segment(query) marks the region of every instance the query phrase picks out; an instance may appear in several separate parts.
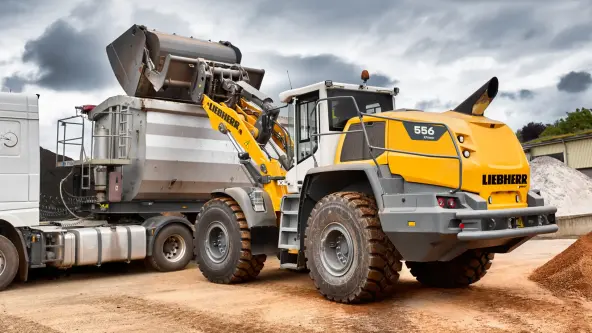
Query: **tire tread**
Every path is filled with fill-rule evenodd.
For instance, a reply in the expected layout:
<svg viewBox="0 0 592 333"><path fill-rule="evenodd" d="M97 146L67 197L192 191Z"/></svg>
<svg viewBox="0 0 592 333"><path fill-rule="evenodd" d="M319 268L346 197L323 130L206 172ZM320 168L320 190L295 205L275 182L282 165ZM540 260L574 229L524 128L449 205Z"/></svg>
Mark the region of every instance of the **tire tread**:
<svg viewBox="0 0 592 333"><path fill-rule="evenodd" d="M469 250L449 262L406 262L407 267L409 268L412 275L421 283L427 286L442 288L454 288L465 287L479 281L486 275L488 270L491 266L494 258L494 253L490 253L482 250L477 249L475 250Z"/></svg>
<svg viewBox="0 0 592 333"><path fill-rule="evenodd" d="M253 280L257 277L263 268L267 257L265 254L257 255L252 255L251 250L251 234L244 214L238 203L233 199L229 197L217 197L207 202L201 209L200 215L209 207L213 205L220 205L228 207L232 213L234 219L238 225L240 230L241 244L241 253L239 261L234 270L233 275L222 278L218 278L210 277L207 271L200 265L198 266L203 275L211 282L219 284L232 284L245 282Z"/></svg>
<svg viewBox="0 0 592 333"><path fill-rule="evenodd" d="M309 217L307 222L305 239L308 238L309 226L319 209L326 204L337 201L344 203L355 213L356 221L364 230L364 235L368 245L367 249L370 253L370 261L368 267L363 267L367 272L365 279L360 284L357 291L352 294L342 297L334 297L328 294L322 286L322 282L316 280L312 272L309 274L318 292L328 299L341 303L359 303L376 301L390 295L398 281L402 265L399 254L392 243L382 230L377 211L377 206L373 197L359 192L337 192L326 196L315 205ZM307 250L305 241L305 252Z"/></svg>

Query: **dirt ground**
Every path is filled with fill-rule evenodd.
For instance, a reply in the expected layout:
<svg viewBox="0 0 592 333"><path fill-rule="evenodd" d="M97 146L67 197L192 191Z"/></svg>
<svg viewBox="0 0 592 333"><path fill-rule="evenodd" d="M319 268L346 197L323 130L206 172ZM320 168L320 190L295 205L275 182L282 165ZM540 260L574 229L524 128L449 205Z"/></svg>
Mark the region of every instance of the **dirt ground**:
<svg viewBox="0 0 592 333"><path fill-rule="evenodd" d="M592 332L592 301L554 295L527 279L529 273L571 244L574 240L532 240L510 254L497 256L489 273L483 280L468 289L460 290L429 289L417 283L404 266L398 292L390 299L369 305L340 305L325 300L316 291L307 274L280 270L276 257L269 259L258 281L242 285L217 285L207 282L193 264L182 272L164 273L150 272L142 267L117 265L73 271L68 277L48 271L37 271L33 281L23 284L17 284L0 294L0 332L203 332L207 333L250 332L299 332L541 332Z"/></svg>

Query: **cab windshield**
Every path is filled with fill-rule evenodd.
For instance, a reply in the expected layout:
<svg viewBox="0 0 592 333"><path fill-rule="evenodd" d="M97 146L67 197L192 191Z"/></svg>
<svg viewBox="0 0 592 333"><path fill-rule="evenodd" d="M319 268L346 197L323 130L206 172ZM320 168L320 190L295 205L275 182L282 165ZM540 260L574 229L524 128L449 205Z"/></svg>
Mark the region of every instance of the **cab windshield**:
<svg viewBox="0 0 592 333"><path fill-rule="evenodd" d="M327 97L350 96L354 97L360 111L364 113L373 114L386 111L390 111L394 108L392 95L387 93L379 93L375 92L338 89L327 89ZM328 100L329 117L330 131L342 131L349 119L358 116L356 109L351 99L338 99L334 100Z"/></svg>

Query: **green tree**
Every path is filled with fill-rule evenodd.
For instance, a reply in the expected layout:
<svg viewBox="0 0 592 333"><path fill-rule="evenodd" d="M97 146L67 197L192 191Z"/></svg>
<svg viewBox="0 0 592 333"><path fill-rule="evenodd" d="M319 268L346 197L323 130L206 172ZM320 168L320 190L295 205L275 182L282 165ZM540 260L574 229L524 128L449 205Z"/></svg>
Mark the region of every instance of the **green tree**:
<svg viewBox="0 0 592 333"><path fill-rule="evenodd" d="M517 136L521 142L527 142L538 138L541 134L546 128L546 126L542 123L540 123L530 122L517 131L516 136L517 134Z"/></svg>
<svg viewBox="0 0 592 333"><path fill-rule="evenodd" d="M559 119L552 124L548 125L545 130L541 133L540 137L545 137L559 135L569 134L583 131L588 130L592 130L592 110L584 108L579 109L573 112L567 112L567 116L563 118Z"/></svg>

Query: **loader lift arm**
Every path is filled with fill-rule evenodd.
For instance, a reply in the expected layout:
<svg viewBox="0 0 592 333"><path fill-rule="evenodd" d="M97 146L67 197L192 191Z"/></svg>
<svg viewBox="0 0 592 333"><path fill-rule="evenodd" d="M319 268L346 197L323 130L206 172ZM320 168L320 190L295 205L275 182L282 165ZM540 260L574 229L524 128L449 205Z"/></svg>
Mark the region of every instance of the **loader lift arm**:
<svg viewBox="0 0 592 333"><path fill-rule="evenodd" d="M277 184L277 180L284 180L286 172L282 167L278 160L270 159L265 153L253 135L250 129L255 126L243 119L238 115L247 114L237 104L233 110L223 102L217 103L206 95L203 95L202 102L202 106L208 115L212 128L217 129L228 137L238 151L239 161L245 168L254 181L264 189L271 197L275 211L279 211L281 199L286 193L285 186Z"/></svg>

